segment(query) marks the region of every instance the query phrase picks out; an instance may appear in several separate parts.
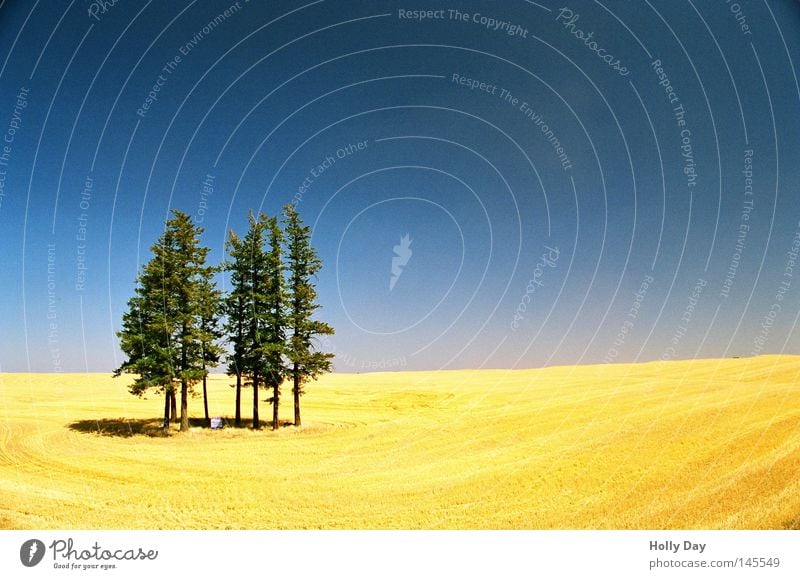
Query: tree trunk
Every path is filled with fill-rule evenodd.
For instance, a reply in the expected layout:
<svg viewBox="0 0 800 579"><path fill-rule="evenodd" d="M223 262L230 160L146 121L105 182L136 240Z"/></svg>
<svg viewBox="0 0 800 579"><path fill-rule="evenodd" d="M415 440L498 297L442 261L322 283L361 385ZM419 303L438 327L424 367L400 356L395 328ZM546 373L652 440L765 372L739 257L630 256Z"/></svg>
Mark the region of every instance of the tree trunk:
<svg viewBox="0 0 800 579"><path fill-rule="evenodd" d="M253 390L254 394L253 399L253 429L259 429L260 427L259 413L258 402L258 376L254 372L253 377Z"/></svg>
<svg viewBox="0 0 800 579"><path fill-rule="evenodd" d="M237 352L236 347L234 347L234 360L236 375L236 397L235 420L235 427L241 427L241 395L242 375L241 368L242 368L240 356ZM244 337L244 331L242 319L239 316L238 320L237 339L240 344ZM238 299L240 312L244 308L243 304L244 300L241 294Z"/></svg>
<svg viewBox="0 0 800 579"><path fill-rule="evenodd" d="M210 429L211 424L209 414L208 406L207 387L206 380L207 378L204 372L203 379L203 387L204 407L206 424Z"/></svg>
<svg viewBox="0 0 800 579"><path fill-rule="evenodd" d="M169 429L170 411L170 394L168 390L165 393L164 419L163 420L163 430L167 433Z"/></svg>
<svg viewBox="0 0 800 579"><path fill-rule="evenodd" d="M272 426L273 430L277 430L279 427L279 384L276 380L273 386L273 424Z"/></svg>
<svg viewBox="0 0 800 579"><path fill-rule="evenodd" d="M236 377L236 391L235 414L235 426L240 428L241 424L241 372L237 372Z"/></svg>
<svg viewBox="0 0 800 579"><path fill-rule="evenodd" d="M175 390L171 389L169 396L170 402L170 406L171 412L170 410L171 421L177 423L179 419L178 418L176 397Z"/></svg>
<svg viewBox="0 0 800 579"><path fill-rule="evenodd" d="M182 379L181 384L181 425L180 430L183 432L188 431L189 427L188 414L188 384L186 379Z"/></svg>
<svg viewBox="0 0 800 579"><path fill-rule="evenodd" d="M187 323L184 321L182 325L181 342L181 424L180 428L181 432L185 432L189 430L188 415L188 382L183 374L188 368L187 349L187 345L185 340L188 332Z"/></svg>
<svg viewBox="0 0 800 579"><path fill-rule="evenodd" d="M298 370L298 363L293 363L293 384L294 406L294 425L297 427L301 426L300 405L300 378Z"/></svg>

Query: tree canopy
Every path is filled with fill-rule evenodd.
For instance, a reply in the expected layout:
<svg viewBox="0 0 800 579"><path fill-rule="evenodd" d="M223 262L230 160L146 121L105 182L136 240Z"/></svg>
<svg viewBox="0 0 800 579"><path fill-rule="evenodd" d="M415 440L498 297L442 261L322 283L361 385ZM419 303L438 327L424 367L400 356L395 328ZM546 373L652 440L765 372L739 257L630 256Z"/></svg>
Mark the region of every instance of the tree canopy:
<svg viewBox="0 0 800 579"><path fill-rule="evenodd" d="M287 341L287 355L290 367L289 371L293 384L294 410L294 426L301 426L300 399L304 392L303 384L323 373L330 371L333 354L317 351L315 341L318 336L334 334L334 330L330 325L314 318L314 314L319 307L314 281L317 274L323 265L311 243L311 228L304 225L294 206L289 204L283 208L287 278L287 324L291 333Z"/></svg>
<svg viewBox="0 0 800 579"><path fill-rule="evenodd" d="M206 380L208 369L226 361L228 375L236 377L235 424L241 426L241 389L248 385L253 387L253 429L260 428L259 393L268 389L273 407L272 428L278 428L280 388L285 379L291 378L294 401L294 425L300 426L300 397L305 383L330 370L332 354L318 351L314 340L319 336L333 333L333 328L314 317L318 307L315 280L322 263L311 243L311 229L303 224L294 207L288 204L283 211L283 219L250 212L247 231L243 237L230 230L226 244L227 258L218 268L206 264L209 249L200 245L201 228L194 225L188 215L176 210L166 222L164 231L151 249L152 257L142 268L118 333L122 350L126 358L114 372L115 377L125 372L136 375L129 391L142 397L150 388L165 395L164 428L168 430L171 405L177 391L181 392L181 430L188 430L188 398L196 384L202 380L205 417L209 424ZM228 272L231 290L225 294L217 288L213 278L218 271Z"/></svg>
<svg viewBox="0 0 800 579"><path fill-rule="evenodd" d="M128 302L128 311L123 314L122 329L118 332L122 351L127 357L115 371L115 377L125 372L137 375L131 387L131 393L142 396L150 387L166 394L164 428L168 428L169 412L169 396L180 386L181 398L181 430L188 430L188 396L193 386L204 377L209 359L204 353L204 345L209 342L207 331L203 329L203 305L214 300L208 295L212 290L213 269L205 265L208 249L200 245L201 228L194 225L188 215L174 209L171 218L166 221L164 231L151 249L153 256L142 268L134 295Z"/></svg>

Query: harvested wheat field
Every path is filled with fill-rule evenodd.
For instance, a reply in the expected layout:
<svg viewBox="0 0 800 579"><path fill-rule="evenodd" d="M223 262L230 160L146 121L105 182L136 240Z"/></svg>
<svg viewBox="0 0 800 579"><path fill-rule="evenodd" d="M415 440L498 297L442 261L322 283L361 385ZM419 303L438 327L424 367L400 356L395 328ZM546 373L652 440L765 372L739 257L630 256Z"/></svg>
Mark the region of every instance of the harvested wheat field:
<svg viewBox="0 0 800 579"><path fill-rule="evenodd" d="M214 432L195 424L188 433L159 436L160 396L141 400L127 393L128 378L112 379L110 375L0 374L0 528L206 529L411 528L479 529L630 528L780 529L800 526L800 359L786 355L745 359L647 363L632 365L558 367L536 370L498 370L327 375L310 386L303 400L303 428L283 427L277 432L229 428ZM234 412L229 378L215 375L210 382L210 414L228 417ZM194 398L189 405L193 418L202 414L202 399ZM281 417L288 421L292 409L287 387ZM243 413L250 416L251 390L244 391ZM262 402L262 417L271 417L271 407Z"/></svg>

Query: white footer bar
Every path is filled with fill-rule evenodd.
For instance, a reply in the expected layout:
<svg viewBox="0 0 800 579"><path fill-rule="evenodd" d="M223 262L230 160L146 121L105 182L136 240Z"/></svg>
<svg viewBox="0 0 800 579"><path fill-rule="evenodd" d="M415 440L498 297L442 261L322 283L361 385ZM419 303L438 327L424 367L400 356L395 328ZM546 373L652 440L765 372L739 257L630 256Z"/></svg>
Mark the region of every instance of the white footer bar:
<svg viewBox="0 0 800 579"><path fill-rule="evenodd" d="M257 573L247 577L309 578L456 577L602 577L641 578L694 577L769 578L800 577L800 533L791 531L290 531L1 531L0 536L0 577L100 577L112 579L159 577L237 577L242 573Z"/></svg>

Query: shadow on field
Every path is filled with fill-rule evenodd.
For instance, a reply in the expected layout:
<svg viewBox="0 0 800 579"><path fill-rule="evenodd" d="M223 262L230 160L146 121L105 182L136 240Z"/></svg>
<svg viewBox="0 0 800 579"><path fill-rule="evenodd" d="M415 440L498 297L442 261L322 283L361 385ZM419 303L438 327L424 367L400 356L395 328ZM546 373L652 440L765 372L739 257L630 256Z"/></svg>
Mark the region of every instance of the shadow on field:
<svg viewBox="0 0 800 579"><path fill-rule="evenodd" d="M163 423L163 418L142 419L130 419L120 418L118 419L104 419L80 420L69 424L69 428L74 431L86 433L97 434L113 437L130 437L138 435L142 435L154 437L160 437L169 436L164 431L162 427ZM171 425L171 430L176 427L179 425Z"/></svg>
<svg viewBox="0 0 800 579"><path fill-rule="evenodd" d="M135 419L117 418L119 419L95 419L79 420L71 423L67 426L73 431L112 437L120 437L125 438L139 435L153 437L166 437L179 432L180 424L176 422L171 423L169 431L164 433L163 427L163 418ZM226 417L223 421L223 429L251 429L252 425L251 421L242 421L241 426L236 427L233 420ZM189 424L191 428L208 428L205 418L189 418ZM267 431L271 430L271 422L266 423L262 421L261 430ZM280 421L281 428L293 426L292 421Z"/></svg>

